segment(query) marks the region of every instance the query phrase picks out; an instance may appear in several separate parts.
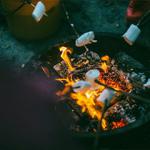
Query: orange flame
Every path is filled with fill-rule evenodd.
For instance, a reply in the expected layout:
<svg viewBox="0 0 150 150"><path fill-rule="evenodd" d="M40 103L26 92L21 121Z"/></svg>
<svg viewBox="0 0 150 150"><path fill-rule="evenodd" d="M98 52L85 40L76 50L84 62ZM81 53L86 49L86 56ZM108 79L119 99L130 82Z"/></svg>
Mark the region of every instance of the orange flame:
<svg viewBox="0 0 150 150"><path fill-rule="evenodd" d="M104 62L102 62L100 66L101 69L106 73L108 71L108 67L106 63Z"/></svg>
<svg viewBox="0 0 150 150"><path fill-rule="evenodd" d="M69 54L67 53L72 54L72 50L66 47L63 46L59 48L62 53L61 56L62 60L63 59L67 66L70 72L74 71L75 68L72 66L70 59L68 55Z"/></svg>
<svg viewBox="0 0 150 150"><path fill-rule="evenodd" d="M71 98L77 101L75 102L82 108L82 112L86 112L92 117L90 118L94 118L100 120L101 116L101 107L98 106L96 100L96 99L99 95L99 93L103 90L101 89L97 90L99 91L95 91L89 90L84 93L85 94L78 92L80 93L71 93Z"/></svg>
<svg viewBox="0 0 150 150"><path fill-rule="evenodd" d="M108 63L110 62L110 57L107 55L101 57L101 61L104 61L100 63L100 68L106 73L107 72L109 68L107 64Z"/></svg>
<svg viewBox="0 0 150 150"><path fill-rule="evenodd" d="M76 92L71 92L70 95L71 98L76 101L76 102L81 108L82 112L84 112L88 113L91 117L92 118L100 120L101 118L101 112L103 108L101 107L103 107L102 103L98 102L97 99L105 88L104 86L95 85L93 86L98 86L98 88L90 89L84 92L85 93L80 92L74 93ZM110 66L109 67L110 61L110 60L109 56L105 55L107 56L103 56L100 61L100 68L104 71L101 71L101 76L100 74L99 80L100 82L109 86L115 89L124 91L122 87L126 86L126 85L119 83L110 78L110 79L105 80L104 78L104 74L108 72L109 72ZM73 71L76 69L72 66L71 62L71 59L69 58L68 53L71 54L72 52L72 50L66 47L60 47L60 51L62 52L61 57L65 62L66 66L68 67L69 71ZM66 78L56 79L58 80L64 83L65 83L65 87L61 94L60 93L58 94L62 95L68 92L69 88L67 87L71 87L78 81L82 79L74 79L68 75ZM106 124L103 119L103 126L106 126ZM130 90L132 88L130 87L126 87L126 89ZM122 124L118 124L121 126L122 126Z"/></svg>
<svg viewBox="0 0 150 150"><path fill-rule="evenodd" d="M102 61L109 61L110 59L111 58L107 55L103 56L101 58Z"/></svg>

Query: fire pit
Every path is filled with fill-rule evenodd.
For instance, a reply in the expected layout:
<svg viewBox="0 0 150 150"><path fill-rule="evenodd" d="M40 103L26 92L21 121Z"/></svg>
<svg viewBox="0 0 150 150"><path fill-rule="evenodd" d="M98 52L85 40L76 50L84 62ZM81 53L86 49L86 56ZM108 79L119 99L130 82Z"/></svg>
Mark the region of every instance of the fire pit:
<svg viewBox="0 0 150 150"><path fill-rule="evenodd" d="M56 77L57 81L61 82L57 94L61 100L58 103L58 107L62 109L62 104L66 113L61 116L67 127L74 135L85 137L99 137L110 136L115 134L124 133L132 129L136 129L150 121L150 113L149 109L150 105L150 91L147 86L148 78L150 77L149 66L150 61L148 54L149 48L136 44L132 47L128 46L119 35L115 35L102 33L97 33L95 38L99 41L88 46L89 51L85 51L85 49L75 47L75 39L72 39L68 42L64 42L53 47L45 53L41 55L40 62L40 66L44 72L49 77L53 73Z"/></svg>

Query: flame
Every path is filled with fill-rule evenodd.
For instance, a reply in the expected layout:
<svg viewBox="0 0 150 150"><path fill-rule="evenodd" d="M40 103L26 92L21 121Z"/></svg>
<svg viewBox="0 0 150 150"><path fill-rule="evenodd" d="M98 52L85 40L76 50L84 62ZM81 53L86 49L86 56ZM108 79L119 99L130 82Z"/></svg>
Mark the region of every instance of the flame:
<svg viewBox="0 0 150 150"><path fill-rule="evenodd" d="M75 79L77 80L73 80L72 76L70 76L65 78L61 78L55 79L60 82L65 83L65 86L70 86L75 85L73 84L79 80Z"/></svg>
<svg viewBox="0 0 150 150"><path fill-rule="evenodd" d="M101 69L106 73L108 70L108 65L104 62L102 62L100 66Z"/></svg>
<svg viewBox="0 0 150 150"><path fill-rule="evenodd" d="M107 55L103 56L101 58L102 61L109 61L110 59L111 58Z"/></svg>
<svg viewBox="0 0 150 150"><path fill-rule="evenodd" d="M71 92L70 95L71 98L76 101L76 102L81 108L82 112L84 112L88 113L90 117L96 119L100 120L101 118L103 106L101 103L96 100L100 95L101 93L105 88L104 86L98 86L97 84L98 88L94 89L91 88L83 93L81 92L74 93L76 92ZM110 60L111 60L109 56L105 55L106 56L101 57L100 64L99 68L103 69L100 72L100 76L98 80L102 83L107 85L117 90L126 91L130 91L132 87L130 84L128 85L123 82L125 81L121 81L121 78L117 78L117 79L110 76L106 77L105 75L109 73L111 71L110 68ZM66 94L75 83L82 79L74 79L68 74L66 78L62 78L58 79L57 80L64 83L65 85L65 87L61 94L60 92L59 94L62 95ZM66 47L60 47L60 51L62 52L61 57L64 61L70 72L75 70L71 63L71 59L69 58L68 53L71 54L72 52L72 50ZM117 126L123 126L123 123L121 122L114 124L114 128ZM103 122L103 126L106 126L106 123L104 119ZM94 86L96 86L95 84Z"/></svg>
<svg viewBox="0 0 150 150"><path fill-rule="evenodd" d="M107 55L103 56L102 55L101 60L102 62L100 64L100 68L106 73L107 72L109 68L108 63L110 63L110 57Z"/></svg>
<svg viewBox="0 0 150 150"><path fill-rule="evenodd" d="M100 120L101 116L101 108L102 107L98 107L96 99L104 89L106 87L101 86L100 85L98 90L88 90L84 93L79 92L77 93L72 92L70 95L71 98L76 101L76 102L81 108L82 112L87 112L91 117L91 118L95 119L93 118ZM62 78L62 79L60 78L56 80L64 83L65 83L65 87L62 91L58 91L57 94L59 96L65 95L70 89L69 87L73 86L78 80L79 82L79 79L74 80L70 77L66 77L68 78ZM100 104L98 105L100 106Z"/></svg>
<svg viewBox="0 0 150 150"><path fill-rule="evenodd" d="M72 50L66 47L63 46L58 49L62 52L61 55L62 60L63 59L67 66L70 72L74 71L75 68L72 66L71 61L68 55L69 54L67 53L72 54Z"/></svg>
<svg viewBox="0 0 150 150"><path fill-rule="evenodd" d="M91 118L95 119L93 118L100 120L101 116L101 107L98 107L98 106L95 100L96 100L96 97L98 97L100 92L103 90L101 89L97 90L99 91L95 91L89 90L84 93L85 94L78 92L80 93L71 93L71 98L77 101L75 102L82 108L82 112L87 112L91 117Z"/></svg>

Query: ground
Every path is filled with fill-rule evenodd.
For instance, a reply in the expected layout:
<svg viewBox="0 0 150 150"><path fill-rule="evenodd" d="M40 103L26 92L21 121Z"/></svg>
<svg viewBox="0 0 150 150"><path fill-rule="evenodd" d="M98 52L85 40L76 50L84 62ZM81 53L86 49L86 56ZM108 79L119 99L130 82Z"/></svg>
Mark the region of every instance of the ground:
<svg viewBox="0 0 150 150"><path fill-rule="evenodd" d="M126 29L126 25L125 14L127 6L129 2L129 0L78 0L65 0L66 8L68 9L70 16L71 20L75 25L75 26L79 33L83 33L88 31L103 32L107 32L123 34ZM26 42L20 41L16 39L11 34L4 19L0 19L0 58L8 60L15 65L18 69L23 65L29 62L32 58L34 56L42 51L47 49L48 46L61 42L73 35L70 28L70 30L68 30L68 26L66 23L62 23L62 25L57 33L52 37L46 40L38 42ZM139 40L142 44L150 45L150 36L149 24L144 28L143 32L140 37Z"/></svg>

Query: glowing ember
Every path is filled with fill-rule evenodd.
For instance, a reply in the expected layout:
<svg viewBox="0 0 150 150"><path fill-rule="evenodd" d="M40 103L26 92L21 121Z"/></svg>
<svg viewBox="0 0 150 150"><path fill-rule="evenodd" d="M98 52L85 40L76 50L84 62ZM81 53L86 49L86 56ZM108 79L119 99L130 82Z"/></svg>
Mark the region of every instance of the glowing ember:
<svg viewBox="0 0 150 150"><path fill-rule="evenodd" d="M116 122L112 122L112 129L120 128L125 126L126 124L122 118L120 121Z"/></svg>
<svg viewBox="0 0 150 150"><path fill-rule="evenodd" d="M132 90L132 86L128 80L126 74L119 70L114 63L114 61L112 64L110 57L106 55L106 56L101 57L98 63L90 63L90 61L93 62L93 59L83 59L90 64L87 67L87 62L85 65L85 61L81 61L82 57L78 62L72 61L76 58L70 59L68 55L72 53L72 50L66 47L60 47L60 51L62 52L61 57L65 63L66 64L67 72L66 76L62 78L58 79L60 81L64 83L65 87L63 91L59 92L58 96L59 95L64 95L68 92L70 92L70 97L74 100L75 100L77 104L81 107L82 112L84 112L88 113L91 117L91 118L100 120L101 118L103 107L104 106L101 102L97 101L97 99L105 88L107 87L100 85L96 84L98 83L92 84L85 90L81 92L79 91L81 90L75 90L79 92L76 92L69 90L75 87L76 88L82 88L79 86L80 87L76 87L73 85L78 85L77 82L82 80L83 81L85 80L87 83L86 78L86 74L89 70L94 69L99 71L99 76L97 79L102 83L117 90L128 92ZM121 122L115 122L113 127L115 128L124 126L124 123L120 121ZM102 123L105 127L105 123L104 119ZM74 72L71 75L70 72ZM91 68L89 69L85 70L87 69L85 68ZM75 68L72 66L76 66ZM92 68L89 67L93 66L92 67Z"/></svg>

